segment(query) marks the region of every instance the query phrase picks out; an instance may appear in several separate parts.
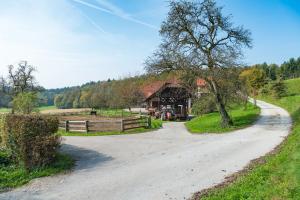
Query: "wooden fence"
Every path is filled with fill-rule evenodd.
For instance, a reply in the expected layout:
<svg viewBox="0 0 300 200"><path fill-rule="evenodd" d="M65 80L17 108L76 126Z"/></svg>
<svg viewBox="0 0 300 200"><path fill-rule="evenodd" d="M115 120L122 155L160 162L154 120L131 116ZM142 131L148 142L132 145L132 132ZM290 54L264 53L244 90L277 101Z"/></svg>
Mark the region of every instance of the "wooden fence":
<svg viewBox="0 0 300 200"><path fill-rule="evenodd" d="M59 128L64 130L67 132L81 132L85 133L92 132L102 132L119 131L123 132L124 131L132 129L143 128L150 128L151 126L151 117L141 116L143 117L136 118L132 118L117 120L111 119L113 120L108 120L86 121L60 121Z"/></svg>

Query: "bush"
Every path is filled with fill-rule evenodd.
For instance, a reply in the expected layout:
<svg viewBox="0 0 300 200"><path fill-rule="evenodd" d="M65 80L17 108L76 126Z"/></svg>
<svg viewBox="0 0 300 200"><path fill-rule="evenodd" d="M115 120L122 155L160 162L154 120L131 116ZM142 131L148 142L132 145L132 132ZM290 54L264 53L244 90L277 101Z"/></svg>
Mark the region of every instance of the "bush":
<svg viewBox="0 0 300 200"><path fill-rule="evenodd" d="M12 160L17 164L22 165L28 170L38 167L42 167L48 165L54 161L56 153L60 143L60 137L54 134L58 131L58 124L59 122L57 118L48 116L28 115L2 115L2 124L0 128L1 137L2 145L10 152L12 156Z"/></svg>
<svg viewBox="0 0 300 200"><path fill-rule="evenodd" d="M192 110L193 114L197 115L201 115L217 111L216 103L215 102L212 96L208 95L209 96L204 96L198 99L193 105Z"/></svg>
<svg viewBox="0 0 300 200"><path fill-rule="evenodd" d="M29 114L34 111L37 111L38 103L38 98L36 93L32 92L28 92L24 93L21 93L14 97L13 101L13 105L14 111L18 112L16 113Z"/></svg>
<svg viewBox="0 0 300 200"><path fill-rule="evenodd" d="M271 89L270 86L271 88L270 84L267 84L265 85L261 88L260 93L261 95L266 96L270 94Z"/></svg>
<svg viewBox="0 0 300 200"><path fill-rule="evenodd" d="M279 79L279 80L273 83L271 87L272 96L277 99L279 99L283 97L287 94L287 88L285 84L282 80L283 79Z"/></svg>
<svg viewBox="0 0 300 200"><path fill-rule="evenodd" d="M10 153L7 151L3 149L0 149L0 167L9 165L11 161Z"/></svg>

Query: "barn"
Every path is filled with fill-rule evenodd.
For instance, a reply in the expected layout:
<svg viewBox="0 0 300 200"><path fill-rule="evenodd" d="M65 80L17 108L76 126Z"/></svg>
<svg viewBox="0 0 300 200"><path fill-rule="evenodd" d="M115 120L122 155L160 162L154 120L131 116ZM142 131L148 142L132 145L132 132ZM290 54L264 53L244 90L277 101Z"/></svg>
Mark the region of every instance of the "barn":
<svg viewBox="0 0 300 200"><path fill-rule="evenodd" d="M181 119L186 119L191 111L192 103L192 95L187 88L182 85L178 80L174 79L167 81L156 81L144 87L142 91L145 97L146 108L151 115L155 115L158 117L170 119L170 118ZM205 82L203 79L199 79L195 82L198 88L196 96L200 97L205 86Z"/></svg>

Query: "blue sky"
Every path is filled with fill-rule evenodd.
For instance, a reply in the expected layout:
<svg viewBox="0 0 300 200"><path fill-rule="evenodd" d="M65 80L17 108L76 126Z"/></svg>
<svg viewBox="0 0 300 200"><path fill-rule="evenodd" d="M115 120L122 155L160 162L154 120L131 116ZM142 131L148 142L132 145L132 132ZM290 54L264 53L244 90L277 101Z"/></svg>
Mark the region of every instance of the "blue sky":
<svg viewBox="0 0 300 200"><path fill-rule="evenodd" d="M5 75L9 64L15 64L22 60L26 60L38 68L37 79L40 84L48 88L78 85L89 81L106 80L110 78L118 78L143 73L143 64L146 58L151 55L161 41L158 32L161 23L165 18L168 11L168 3L164 0L8 0L0 0L0 76ZM300 57L300 0L218 0L219 5L224 5L224 13L232 13L234 24L241 25L251 30L253 39L253 48L245 51L245 57L244 61L248 64L252 64L264 62L279 64L291 57Z"/></svg>

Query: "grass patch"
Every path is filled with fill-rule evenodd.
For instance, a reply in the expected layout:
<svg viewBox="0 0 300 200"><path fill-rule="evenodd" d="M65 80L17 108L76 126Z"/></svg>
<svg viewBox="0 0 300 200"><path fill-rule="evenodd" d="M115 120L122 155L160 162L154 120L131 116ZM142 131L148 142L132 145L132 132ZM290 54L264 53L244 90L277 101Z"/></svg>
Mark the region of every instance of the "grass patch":
<svg viewBox="0 0 300 200"><path fill-rule="evenodd" d="M213 113L202 115L204 116L197 117L186 123L186 126L189 131L193 133L222 133L244 128L254 123L257 119L260 113L260 108L257 107L252 104L249 104L247 110L244 110L244 107L240 105L236 105L232 107L229 111L229 113L232 118L234 125L230 127L224 128L221 127L221 118L219 114L220 113Z"/></svg>
<svg viewBox="0 0 300 200"><path fill-rule="evenodd" d="M12 110L10 108L0 108L0 113L8 113Z"/></svg>
<svg viewBox="0 0 300 200"><path fill-rule="evenodd" d="M200 199L209 200L217 200L222 199L226 200L239 199L266 199L275 200L296 199L300 199L300 129L300 93L299 84L295 86L292 82L296 80L287 80L290 96L277 100L270 97L261 97L260 99L279 106L286 109L291 115L293 119L293 130L287 138L279 148L277 154L272 154L265 156L260 164L256 163L248 173L238 177L236 181L225 187L214 190L205 195Z"/></svg>
<svg viewBox="0 0 300 200"><path fill-rule="evenodd" d="M40 110L38 111L43 111L56 109L56 107L54 106L43 106L36 109ZM7 113L11 112L11 108L0 108L0 113Z"/></svg>
<svg viewBox="0 0 300 200"><path fill-rule="evenodd" d="M126 111L122 109L111 109L107 108L109 109L97 109L96 112L97 110L97 115L107 117L113 117L111 118L118 117L129 117L133 115L133 113Z"/></svg>
<svg viewBox="0 0 300 200"><path fill-rule="evenodd" d="M39 107L38 110L41 111L53 110L58 109L54 106L41 106L43 107Z"/></svg>
<svg viewBox="0 0 300 200"><path fill-rule="evenodd" d="M129 130L122 132L118 131L104 132L98 132L84 133L68 132L68 133L63 130L59 130L57 134L58 134L62 136L102 136L115 135L119 135L134 134L147 132L152 131L158 129L162 127L162 123L164 123L160 120L154 119L151 123L151 128L140 128Z"/></svg>
<svg viewBox="0 0 300 200"><path fill-rule="evenodd" d="M11 163L10 162L8 157L7 159L7 155L4 151L0 151L0 192L3 192L8 190L25 184L32 180L32 179L42 177L53 175L70 169L73 167L74 163L73 159L66 155L61 154L57 154L56 160L55 161L52 165L45 167L33 170L29 172L28 172L22 167L17 166Z"/></svg>

